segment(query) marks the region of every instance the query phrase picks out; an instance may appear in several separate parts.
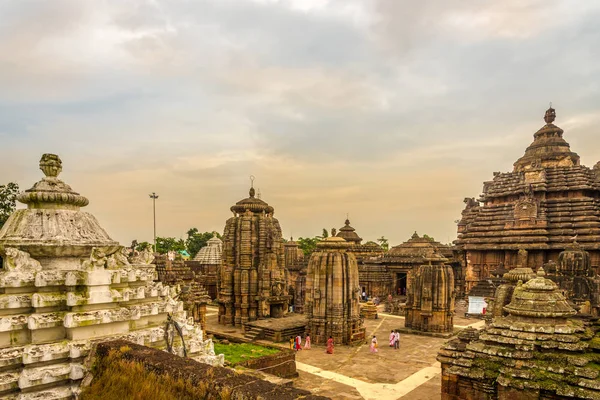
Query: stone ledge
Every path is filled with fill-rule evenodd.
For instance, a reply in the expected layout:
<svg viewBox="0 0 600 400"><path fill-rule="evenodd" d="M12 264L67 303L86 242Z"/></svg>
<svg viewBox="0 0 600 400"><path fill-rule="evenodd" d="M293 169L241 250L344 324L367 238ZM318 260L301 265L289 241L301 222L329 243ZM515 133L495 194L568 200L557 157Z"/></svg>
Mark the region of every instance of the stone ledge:
<svg viewBox="0 0 600 400"><path fill-rule="evenodd" d="M207 398L220 398L221 393L228 393L230 398L241 398L251 400L265 399L290 400L294 399L315 400L327 400L327 397L312 395L309 391L274 384L249 375L237 373L230 369L222 367L213 367L187 358L183 358L158 350L121 340L98 344L95 354L96 358L97 374L92 381L92 387L95 380L101 379L106 367L102 362L108 359L110 353L117 354L119 359L141 364L145 370L160 376L183 380L190 383L192 387L206 387ZM82 395L84 399L87 390L85 388Z"/></svg>

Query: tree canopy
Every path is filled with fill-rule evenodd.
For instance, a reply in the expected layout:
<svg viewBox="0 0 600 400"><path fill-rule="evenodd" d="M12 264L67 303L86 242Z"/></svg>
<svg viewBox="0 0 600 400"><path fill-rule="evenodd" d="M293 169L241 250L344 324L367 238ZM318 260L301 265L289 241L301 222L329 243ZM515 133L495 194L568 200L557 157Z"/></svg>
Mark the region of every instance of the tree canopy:
<svg viewBox="0 0 600 400"><path fill-rule="evenodd" d="M388 239L383 236L381 236L377 241L384 250L388 250L389 248L389 243Z"/></svg>
<svg viewBox="0 0 600 400"><path fill-rule="evenodd" d="M8 184L4 185L0 185L0 228L2 227L9 217L16 209L16 199L19 192L19 185L13 182L9 182Z"/></svg>

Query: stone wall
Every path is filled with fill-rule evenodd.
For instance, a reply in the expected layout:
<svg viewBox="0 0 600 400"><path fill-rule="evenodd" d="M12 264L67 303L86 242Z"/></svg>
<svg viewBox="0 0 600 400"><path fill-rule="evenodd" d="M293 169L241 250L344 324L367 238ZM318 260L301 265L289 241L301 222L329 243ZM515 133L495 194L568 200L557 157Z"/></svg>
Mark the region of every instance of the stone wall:
<svg viewBox="0 0 600 400"><path fill-rule="evenodd" d="M85 388L80 399L84 400L101 399L96 393L104 394L106 390L127 394L133 392L139 387L147 388L144 381L150 378L150 374L142 374L134 379L123 379L121 388L97 387L111 378L107 375L114 372L119 363L123 361L132 362L160 378L170 379L184 384L177 385L177 398L210 398L219 399L223 398L251 400L256 399L267 399L290 400L294 399L315 400L327 400L327 397L312 395L309 391L274 384L250 375L238 373L230 369L222 367L214 367L189 359L183 358L148 347L138 345L121 340L99 344L95 352L94 369L95 374L90 386ZM155 390L165 389L156 384Z"/></svg>
<svg viewBox="0 0 600 400"><path fill-rule="evenodd" d="M248 360L234 365L241 366L251 369L257 370L283 378L293 378L298 377L298 372L296 371L295 352L288 349L276 348L281 351L276 354L264 356L262 357ZM263 344L260 346L270 347Z"/></svg>

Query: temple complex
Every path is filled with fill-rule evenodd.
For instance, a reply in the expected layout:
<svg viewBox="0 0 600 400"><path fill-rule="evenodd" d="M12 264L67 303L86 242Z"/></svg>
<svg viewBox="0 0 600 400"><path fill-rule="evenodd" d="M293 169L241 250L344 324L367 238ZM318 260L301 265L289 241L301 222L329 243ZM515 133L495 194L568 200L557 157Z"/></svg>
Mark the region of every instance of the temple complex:
<svg viewBox="0 0 600 400"><path fill-rule="evenodd" d="M593 169L580 165L580 157L570 150L570 146L563 137L563 130L553 124L557 114L553 108L549 108L544 115L545 125L535 133L533 143L526 149L525 154L514 163L513 171L505 173L495 172L492 180L484 182L483 193L479 199L471 198L465 199L466 206L458 226L458 238L454 244L463 252L463 260L466 270L466 291L470 290L480 279L487 278L491 271L501 266L506 269L519 268L535 268L551 261L556 262L560 253L576 238L582 249L589 252L591 268L597 274L600 263L600 164L596 164Z"/></svg>
<svg viewBox="0 0 600 400"><path fill-rule="evenodd" d="M358 281L358 267L355 256L346 250L352 245L340 237L331 236L319 242L309 261L306 279L306 296L304 312L308 322L306 333L311 335L313 343L324 344L331 335L336 344L350 344L365 341L365 329L362 325L359 306L360 292Z"/></svg>
<svg viewBox="0 0 600 400"><path fill-rule="evenodd" d="M204 362L223 365L223 356L215 357L211 340L204 341L201 328L186 317L182 302L174 299L179 293L157 281L153 254L148 250L129 256L128 251L110 238L93 215L80 210L88 204L88 199L75 192L58 177L62 169L60 157L45 153L39 163L45 177L17 198L28 207L14 212L0 231L0 254L4 263L0 275L0 308L2 312L0 319L0 397L8 396L21 399L67 399L76 395L85 372L83 360L95 342L116 339L124 339L140 344L160 348L168 347L166 339L171 338L171 351L181 355L186 354ZM173 337L174 327L166 322L169 316L181 326L185 342Z"/></svg>
<svg viewBox="0 0 600 400"><path fill-rule="evenodd" d="M563 400L572 398L591 399L600 398L600 326L598 320L573 318L576 312L569 304L555 283L545 277L544 268L538 268L537 277L525 283L519 282L515 288L509 304L503 307L507 315L496 316L489 325L480 331L470 328L460 333L458 338L445 344L438 354L438 360L442 365L442 400L474 399L525 400L541 399L548 400Z"/></svg>
<svg viewBox="0 0 600 400"><path fill-rule="evenodd" d="M427 263L420 266L413 272L414 276L409 287L405 309L405 327L414 330L425 332L444 333L453 332L454 300L455 294L453 272L451 267L445 264L448 260L440 254L435 252L429 255L423 255Z"/></svg>
<svg viewBox="0 0 600 400"><path fill-rule="evenodd" d="M222 263L222 248L223 244L222 240L218 238L215 231L212 238L207 241L207 245L200 249L192 261L187 261L186 263L195 273L199 283L205 287L211 299L217 299L217 276Z"/></svg>
<svg viewBox="0 0 600 400"><path fill-rule="evenodd" d="M241 325L247 322L270 317L282 317L287 313L291 298L288 292L287 272L284 265L284 249L281 230L278 220L274 216L274 209L262 200L255 197L255 189L251 187L248 198L241 200L231 207L233 217L226 221L223 238L222 264L218 279L219 323L227 325Z"/></svg>

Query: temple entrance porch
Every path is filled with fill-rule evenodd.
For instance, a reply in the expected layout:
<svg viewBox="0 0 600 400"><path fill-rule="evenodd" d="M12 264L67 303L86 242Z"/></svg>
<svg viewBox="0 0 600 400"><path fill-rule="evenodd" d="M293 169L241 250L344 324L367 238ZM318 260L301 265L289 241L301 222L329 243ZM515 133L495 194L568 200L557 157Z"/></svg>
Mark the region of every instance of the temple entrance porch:
<svg viewBox="0 0 600 400"><path fill-rule="evenodd" d="M396 291L394 291L396 295L406 295L407 281L407 273L403 272L399 272L395 274L394 286L395 290Z"/></svg>

